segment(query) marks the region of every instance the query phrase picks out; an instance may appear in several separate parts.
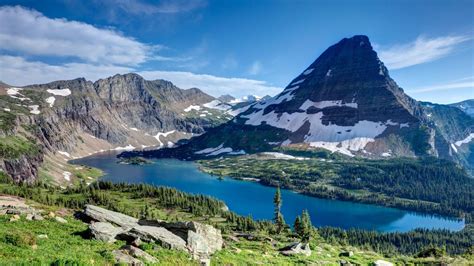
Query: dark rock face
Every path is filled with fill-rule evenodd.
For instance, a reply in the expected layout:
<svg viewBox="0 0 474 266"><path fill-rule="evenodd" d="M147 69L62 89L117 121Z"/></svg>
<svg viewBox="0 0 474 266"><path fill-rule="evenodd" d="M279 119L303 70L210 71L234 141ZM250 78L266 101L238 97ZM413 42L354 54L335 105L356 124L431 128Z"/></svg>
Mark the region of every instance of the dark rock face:
<svg viewBox="0 0 474 266"><path fill-rule="evenodd" d="M196 138L186 145L175 149L141 153L142 156L174 156L187 159L202 157L220 156L243 150L248 153L263 151L276 146L296 145L312 148L322 148L352 156L362 156L372 158L398 156L417 156L432 155L457 161L458 155L453 155L452 143L473 133L474 121L458 114L440 119L445 122L434 122L423 105L408 96L404 92L390 77L388 71L375 52L366 36L355 36L343 40L330 47L305 70L299 75L277 96L255 103L231 121ZM448 113L455 113L454 107L444 106ZM211 149L221 147L221 152ZM441 123L450 125L440 127ZM448 121L456 118L456 122Z"/></svg>
<svg viewBox="0 0 474 266"><path fill-rule="evenodd" d="M32 156L30 155L23 155L18 158L14 159L8 159L0 160L0 167L5 170L6 174L7 172L13 180L20 180L27 183L32 184L36 179L37 174L40 166L43 161L43 157L40 153Z"/></svg>

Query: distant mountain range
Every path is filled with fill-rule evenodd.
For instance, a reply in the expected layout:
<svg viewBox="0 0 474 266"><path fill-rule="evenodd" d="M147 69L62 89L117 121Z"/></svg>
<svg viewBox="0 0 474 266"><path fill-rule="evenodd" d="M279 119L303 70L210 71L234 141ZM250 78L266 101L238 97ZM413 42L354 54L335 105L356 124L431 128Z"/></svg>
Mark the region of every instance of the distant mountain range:
<svg viewBox="0 0 474 266"><path fill-rule="evenodd" d="M107 150L127 150L137 148L141 149L149 147L170 147L180 140L204 133L207 129L228 121L254 101L242 101L231 103L235 98L224 97L230 101L221 101L195 88L183 90L164 80L147 81L137 74L118 75L93 82L81 78L73 80L56 81L51 83L21 87L15 87L0 82L0 142L1 146L0 163L1 169L18 181L24 180L30 182L36 180L42 167L51 166L44 172L61 182L69 181L62 178L67 169L63 161ZM26 150L20 150L22 146L30 147ZM33 149L37 152L27 152ZM17 148L18 152L12 153Z"/></svg>
<svg viewBox="0 0 474 266"><path fill-rule="evenodd" d="M474 99L470 99L468 100L467 100L457 103L450 104L450 106L452 106L456 107L460 109L472 117L474 117Z"/></svg>
<svg viewBox="0 0 474 266"><path fill-rule="evenodd" d="M343 40L327 49L323 54L299 75L279 95L259 97L251 95L238 99L226 94L216 99L196 88L183 90L164 80L149 81L136 74L117 75L93 82L81 78L21 87L16 87L0 82L0 169L16 181L32 182L42 175L58 184L71 183L70 166L65 161L103 151L112 150L155 149L142 152L125 153L126 156L139 155L155 157L170 156L184 159L209 158L270 151L280 147L303 149L323 149L353 157L380 158L434 156L455 161L472 170L474 165L474 119L472 115L473 100L451 105L441 105L416 101L405 94L390 77L388 71L379 59L366 36L355 36Z"/></svg>
<svg viewBox="0 0 474 266"><path fill-rule="evenodd" d="M130 153L129 155L156 156L171 156L185 159L206 158L227 155L235 155L268 151L281 146L302 149L323 149L351 156L358 156L368 158L380 158L434 156L458 162L472 170L474 166L474 119L463 111L469 110L467 104L454 106L418 102L407 95L403 91L389 75L389 71L379 59L367 36L355 36L342 40L329 48L296 78L278 95L249 105L230 121L210 130L206 133L193 139L185 145L172 149Z"/></svg>

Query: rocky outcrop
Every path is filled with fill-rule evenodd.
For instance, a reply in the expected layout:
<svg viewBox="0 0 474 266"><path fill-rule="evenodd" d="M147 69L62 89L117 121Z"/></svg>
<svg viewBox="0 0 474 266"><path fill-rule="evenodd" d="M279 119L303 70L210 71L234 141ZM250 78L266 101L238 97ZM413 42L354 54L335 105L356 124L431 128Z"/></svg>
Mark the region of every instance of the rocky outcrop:
<svg viewBox="0 0 474 266"><path fill-rule="evenodd" d="M146 252L138 248L131 245L126 245L121 248L121 250L122 252L127 254L135 258L141 259L145 261L147 263L155 264L159 262L157 259Z"/></svg>
<svg viewBox="0 0 474 266"><path fill-rule="evenodd" d="M17 215L25 215L30 216L32 220L36 217L39 219L41 219L37 217L41 217L38 210L26 204L24 199L19 197L3 195L0 195L0 215L10 214Z"/></svg>
<svg viewBox="0 0 474 266"><path fill-rule="evenodd" d="M148 226L139 225L137 224L127 232L123 234L127 236L147 242L155 242L168 249L186 250L186 243L183 239L167 230L167 229L162 227Z"/></svg>
<svg viewBox="0 0 474 266"><path fill-rule="evenodd" d="M308 243L304 243L296 242L297 243L293 243L280 249L280 253L287 256L302 255L306 256L310 256L312 252Z"/></svg>
<svg viewBox="0 0 474 266"><path fill-rule="evenodd" d="M125 232L124 228L113 226L112 224L105 222L93 222L89 225L89 229L93 238L100 240L104 242L115 242L117 235Z"/></svg>
<svg viewBox="0 0 474 266"><path fill-rule="evenodd" d="M179 250L187 252L195 259L200 261L204 264L209 264L209 260L212 254L222 249L223 243L221 231L211 226L195 222L175 222L171 223L155 220L141 220L116 212L111 211L97 206L90 205L86 205L83 213L86 219L91 221L89 228L91 235L96 239L106 242L113 242L117 239L124 240L133 245L140 242L149 242L156 243L165 248ZM125 260L131 257L142 257L142 251L138 250L134 247L127 246L124 250L117 251L115 255L119 258Z"/></svg>
<svg viewBox="0 0 474 266"><path fill-rule="evenodd" d="M141 261L139 259L135 258L132 256L121 250L116 250L112 251L112 256L113 254L116 263L120 265L137 266L144 266L145 264Z"/></svg>
<svg viewBox="0 0 474 266"><path fill-rule="evenodd" d="M138 224L138 219L132 217L124 214L108 210L97 206L91 205L86 205L83 213L92 220L101 222L105 222L113 224L126 230L130 229L134 227Z"/></svg>
<svg viewBox="0 0 474 266"><path fill-rule="evenodd" d="M43 162L43 156L41 152L36 154L24 154L17 158L13 159L0 159L0 168L4 170L13 180L18 182L33 183L37 180L38 172L39 168Z"/></svg>
<svg viewBox="0 0 474 266"><path fill-rule="evenodd" d="M160 226L179 236L186 241L187 249L191 251L192 255L196 259L206 258L217 251L221 250L223 245L223 239L220 231L212 226L199 223L193 221L187 222L170 222L147 220L140 220L139 224L156 226Z"/></svg>

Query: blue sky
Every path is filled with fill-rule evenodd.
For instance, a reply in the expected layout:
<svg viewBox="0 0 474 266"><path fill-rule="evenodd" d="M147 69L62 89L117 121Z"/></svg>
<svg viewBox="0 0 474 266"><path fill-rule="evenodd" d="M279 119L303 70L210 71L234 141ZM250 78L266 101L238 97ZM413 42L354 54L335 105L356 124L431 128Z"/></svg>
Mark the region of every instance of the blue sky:
<svg viewBox="0 0 474 266"><path fill-rule="evenodd" d="M46 82L58 79L68 79L82 76L94 80L118 73L136 72L149 79L164 78L172 81L182 88L198 87L215 96L226 93L240 97L249 94L263 95L276 93L317 58L326 48L343 38L359 34L367 35L390 71L391 75L408 94L416 99L441 103L450 103L474 97L474 1L405 0L391 1L315 1L243 0L239 1L173 0L114 0L73 0L11 1L0 1L0 80L15 85Z"/></svg>

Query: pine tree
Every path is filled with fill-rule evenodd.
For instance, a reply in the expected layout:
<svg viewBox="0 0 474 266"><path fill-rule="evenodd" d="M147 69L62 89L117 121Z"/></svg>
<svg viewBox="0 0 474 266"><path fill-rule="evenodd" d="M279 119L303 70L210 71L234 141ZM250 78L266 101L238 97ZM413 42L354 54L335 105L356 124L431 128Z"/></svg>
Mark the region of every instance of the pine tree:
<svg viewBox="0 0 474 266"><path fill-rule="evenodd" d="M311 236L312 229L312 225L311 220L309 214L307 210L305 210L302 212L301 219L301 224L302 224L301 228L301 233L300 238L301 236L302 241L306 242L310 240Z"/></svg>
<svg viewBox="0 0 474 266"><path fill-rule="evenodd" d="M276 231L277 233L281 233L285 225L285 222L282 214L281 213L281 207L282 203L281 196L280 188L278 186L274 197L274 220L276 227Z"/></svg>
<svg viewBox="0 0 474 266"><path fill-rule="evenodd" d="M300 216L297 216L294 222L294 227L293 225L294 232L298 235L302 234L301 233L301 230L302 228Z"/></svg>

